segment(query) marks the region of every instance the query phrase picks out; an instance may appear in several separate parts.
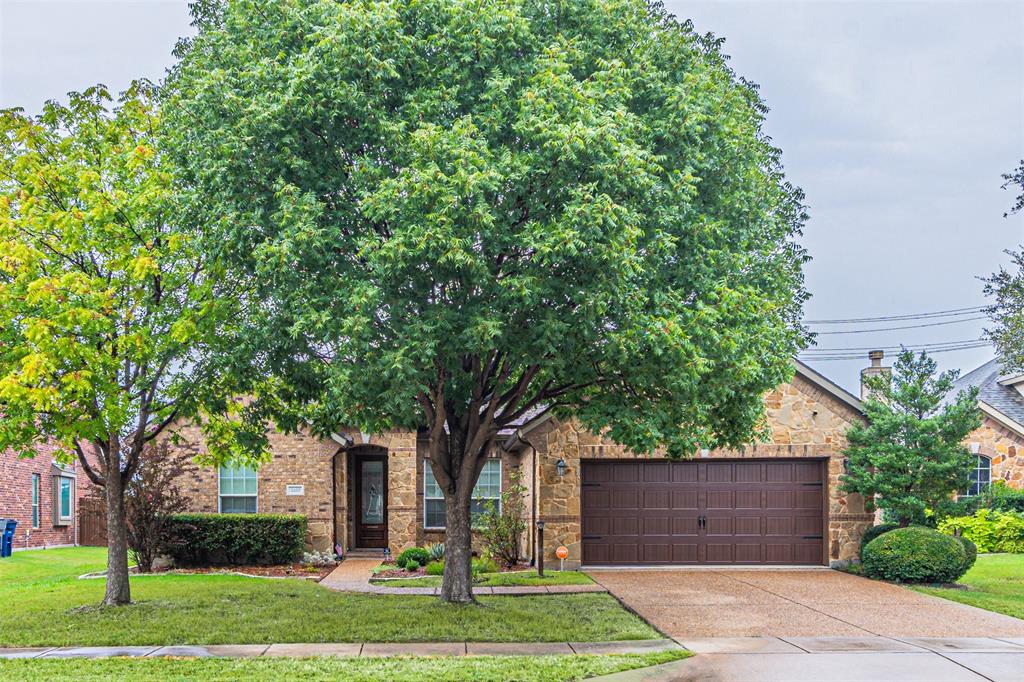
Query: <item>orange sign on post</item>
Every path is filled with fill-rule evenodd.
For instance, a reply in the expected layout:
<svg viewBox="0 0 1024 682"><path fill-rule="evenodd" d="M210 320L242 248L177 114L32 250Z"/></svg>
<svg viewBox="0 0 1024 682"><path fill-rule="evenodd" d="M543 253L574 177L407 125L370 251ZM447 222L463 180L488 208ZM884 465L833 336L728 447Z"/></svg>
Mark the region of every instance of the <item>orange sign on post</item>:
<svg viewBox="0 0 1024 682"><path fill-rule="evenodd" d="M561 545L556 548L555 553L556 557L560 560L560 570L564 571L564 560L568 557L569 553L568 549L564 546Z"/></svg>

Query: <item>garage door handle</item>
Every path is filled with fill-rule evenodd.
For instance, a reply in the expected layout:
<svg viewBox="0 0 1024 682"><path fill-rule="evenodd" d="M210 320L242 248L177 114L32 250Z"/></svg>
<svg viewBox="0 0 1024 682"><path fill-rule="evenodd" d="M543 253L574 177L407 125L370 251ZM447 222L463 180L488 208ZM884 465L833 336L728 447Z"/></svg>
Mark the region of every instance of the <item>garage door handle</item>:
<svg viewBox="0 0 1024 682"><path fill-rule="evenodd" d="M814 535L810 536L803 536L802 540L803 539L806 539L819 540L823 539L823 535Z"/></svg>
<svg viewBox="0 0 1024 682"><path fill-rule="evenodd" d="M591 540L600 539L604 536L598 535L584 535L583 534L582 539L587 540Z"/></svg>
<svg viewBox="0 0 1024 682"><path fill-rule="evenodd" d="M581 487L598 487L602 484L593 482L587 483L589 482L583 482L582 484L581 482Z"/></svg>

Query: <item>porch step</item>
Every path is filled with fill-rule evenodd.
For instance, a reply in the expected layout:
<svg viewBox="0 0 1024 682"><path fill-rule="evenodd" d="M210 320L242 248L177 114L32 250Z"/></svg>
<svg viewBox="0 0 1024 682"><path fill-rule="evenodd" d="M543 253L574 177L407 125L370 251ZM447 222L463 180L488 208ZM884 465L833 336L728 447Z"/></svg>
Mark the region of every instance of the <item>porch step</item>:
<svg viewBox="0 0 1024 682"><path fill-rule="evenodd" d="M344 556L347 558L383 558L385 555L383 549L354 549L348 551Z"/></svg>

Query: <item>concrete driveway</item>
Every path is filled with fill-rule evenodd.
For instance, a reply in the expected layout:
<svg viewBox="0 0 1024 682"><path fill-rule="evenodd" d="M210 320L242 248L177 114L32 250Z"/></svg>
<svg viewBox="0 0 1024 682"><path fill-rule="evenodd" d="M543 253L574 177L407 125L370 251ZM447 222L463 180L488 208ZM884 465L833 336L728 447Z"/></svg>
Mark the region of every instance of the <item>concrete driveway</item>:
<svg viewBox="0 0 1024 682"><path fill-rule="evenodd" d="M587 572L601 585L667 635L679 639L737 637L999 637L1024 638L1024 621L919 593L900 587L826 569L788 570L705 570L596 570Z"/></svg>
<svg viewBox="0 0 1024 682"><path fill-rule="evenodd" d="M1024 682L1024 621L840 572L823 569L793 570L613 570L588 572L598 583L682 646L698 654L695 658L601 678L610 682L928 682Z"/></svg>

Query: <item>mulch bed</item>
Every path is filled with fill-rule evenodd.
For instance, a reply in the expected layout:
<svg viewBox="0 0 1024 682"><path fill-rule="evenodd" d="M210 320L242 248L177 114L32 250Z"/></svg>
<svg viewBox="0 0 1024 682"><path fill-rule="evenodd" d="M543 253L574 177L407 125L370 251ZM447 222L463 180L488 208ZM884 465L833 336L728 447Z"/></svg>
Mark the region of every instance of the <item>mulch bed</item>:
<svg viewBox="0 0 1024 682"><path fill-rule="evenodd" d="M240 573L248 575L261 577L300 578L314 580L318 582L328 575L335 569L337 565L315 566L298 563L278 565L226 566L177 568L172 570L176 573L203 574L228 573Z"/></svg>
<svg viewBox="0 0 1024 682"><path fill-rule="evenodd" d="M372 578L379 579L412 578L428 576L426 567L421 567L415 571L409 571L399 567L391 562L384 562L389 568L375 572ZM528 565L523 564L511 567L499 566L498 572L512 572L530 570Z"/></svg>

